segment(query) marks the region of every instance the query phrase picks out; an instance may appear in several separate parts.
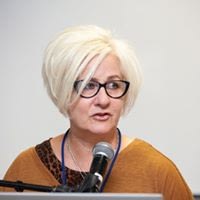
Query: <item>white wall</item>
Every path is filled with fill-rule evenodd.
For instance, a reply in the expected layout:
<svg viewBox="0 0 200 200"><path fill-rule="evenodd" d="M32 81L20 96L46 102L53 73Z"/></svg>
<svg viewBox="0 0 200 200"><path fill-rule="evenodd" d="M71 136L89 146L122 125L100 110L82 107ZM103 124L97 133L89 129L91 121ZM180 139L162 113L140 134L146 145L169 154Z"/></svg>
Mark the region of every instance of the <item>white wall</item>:
<svg viewBox="0 0 200 200"><path fill-rule="evenodd" d="M86 0L0 0L0 89L1 93L0 104L0 152L0 160L1 164L0 177L4 175L7 168L19 152L48 138L65 131L68 126L67 120L62 117L46 95L41 76L41 67L43 51L49 40L56 33L68 26L82 24L94 24L114 30L122 37L126 38L134 45L142 66L144 77L144 84L135 107L130 114L122 120L119 127L127 134L147 140L173 160L177 165L191 188L193 192L200 192L200 161L199 157L200 151L200 127L199 123L200 115L200 87L200 0L194 0Z"/></svg>

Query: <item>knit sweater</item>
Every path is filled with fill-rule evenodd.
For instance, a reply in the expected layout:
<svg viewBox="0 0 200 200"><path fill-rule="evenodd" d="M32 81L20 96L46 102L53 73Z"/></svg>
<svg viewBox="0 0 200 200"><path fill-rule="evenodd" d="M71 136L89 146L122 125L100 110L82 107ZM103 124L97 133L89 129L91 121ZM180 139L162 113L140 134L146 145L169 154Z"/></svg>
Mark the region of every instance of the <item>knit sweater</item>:
<svg viewBox="0 0 200 200"><path fill-rule="evenodd" d="M132 143L128 145L125 149L120 152L104 189L104 192L121 193L162 193L165 200L193 200L192 194L181 174L173 162L145 141L136 138ZM21 153L18 157L17 157L9 168L4 178L6 180L15 181L19 180L27 183L51 186L59 185L59 183L52 174L41 161L36 152L34 146ZM0 191L13 191L11 188L0 188Z"/></svg>

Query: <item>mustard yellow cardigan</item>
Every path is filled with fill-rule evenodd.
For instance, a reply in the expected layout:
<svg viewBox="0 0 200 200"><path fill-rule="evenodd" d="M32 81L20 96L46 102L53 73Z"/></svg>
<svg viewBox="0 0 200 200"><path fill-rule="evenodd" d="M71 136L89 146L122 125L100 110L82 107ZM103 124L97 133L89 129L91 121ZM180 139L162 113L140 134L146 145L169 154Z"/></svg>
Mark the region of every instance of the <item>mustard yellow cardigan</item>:
<svg viewBox="0 0 200 200"><path fill-rule="evenodd" d="M179 171L172 161L165 156L145 141L136 138L133 142L122 151L120 153L113 168L112 172L105 187L104 192L123 193L162 193L165 199L166 200L193 200L192 194L190 190ZM43 185L50 186L55 186L60 184L51 173L45 166L40 159L37 154L34 147L32 147L27 150L23 152L17 157L9 168L4 178L6 180L14 181L19 180L27 183ZM10 188L0 188L0 191L14 191Z"/></svg>

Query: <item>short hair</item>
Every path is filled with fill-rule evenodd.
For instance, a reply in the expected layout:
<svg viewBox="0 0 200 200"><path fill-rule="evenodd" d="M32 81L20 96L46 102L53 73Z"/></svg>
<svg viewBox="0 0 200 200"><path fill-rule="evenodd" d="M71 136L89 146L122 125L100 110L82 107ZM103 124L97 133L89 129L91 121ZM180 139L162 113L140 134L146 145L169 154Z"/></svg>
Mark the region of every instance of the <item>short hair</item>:
<svg viewBox="0 0 200 200"><path fill-rule="evenodd" d="M88 64L95 56L96 62L87 75L84 81L85 85L91 78L95 71L104 58L110 54L114 54L119 60L122 74L124 79L130 82L130 87L125 97L123 110L122 114L126 113L130 110L134 103L138 94L141 82L141 74L139 64L133 49L126 41L115 38L110 31L93 25L88 25L82 26L69 27L55 37L48 45L45 51L43 62L42 74L45 86L50 97L59 110L64 116L68 117L68 108L73 101L72 96L74 89L74 83ZM78 93L77 97L81 95Z"/></svg>

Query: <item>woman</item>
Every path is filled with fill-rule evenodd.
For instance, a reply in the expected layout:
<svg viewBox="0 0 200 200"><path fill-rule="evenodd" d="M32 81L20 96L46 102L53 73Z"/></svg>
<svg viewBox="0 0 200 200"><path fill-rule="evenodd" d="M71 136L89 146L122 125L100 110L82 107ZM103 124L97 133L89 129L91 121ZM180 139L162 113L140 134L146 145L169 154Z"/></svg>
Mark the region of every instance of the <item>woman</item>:
<svg viewBox="0 0 200 200"><path fill-rule="evenodd" d="M136 138L130 138L121 133L117 128L120 117L128 112L135 102L139 89L141 81L141 74L139 69L137 60L131 47L124 41L113 38L110 32L101 28L94 26L79 26L66 29L50 42L46 50L44 60L42 74L49 96L64 116L69 118L70 126L66 133L47 140L40 144L25 151L18 156L8 170L5 176L5 180L10 180L14 181L19 180L34 184L51 185L66 185L71 188L77 188L82 182L87 175L93 158L92 154L92 150L95 144L102 141L108 142L116 152L113 160L109 165L102 185L100 190L106 192L154 193L162 193L166 200L187 200L192 199L192 194L186 183L175 165L166 157L146 142Z"/></svg>

